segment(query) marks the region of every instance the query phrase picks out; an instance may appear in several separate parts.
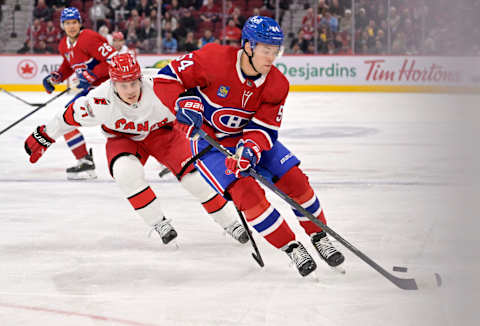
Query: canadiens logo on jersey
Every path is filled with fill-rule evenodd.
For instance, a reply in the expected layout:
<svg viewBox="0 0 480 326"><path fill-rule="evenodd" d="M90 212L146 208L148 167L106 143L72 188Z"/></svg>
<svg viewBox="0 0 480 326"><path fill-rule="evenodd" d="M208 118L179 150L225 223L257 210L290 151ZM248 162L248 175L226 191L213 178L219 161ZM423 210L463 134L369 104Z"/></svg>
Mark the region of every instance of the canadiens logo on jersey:
<svg viewBox="0 0 480 326"><path fill-rule="evenodd" d="M222 108L217 110L212 114L211 119L212 124L221 132L227 134L234 134L242 132L242 130L249 122L251 118L255 113L232 108Z"/></svg>
<svg viewBox="0 0 480 326"><path fill-rule="evenodd" d="M221 85L218 90L217 92L217 96L221 97L222 98L226 98L228 95L230 88L230 87L222 85Z"/></svg>

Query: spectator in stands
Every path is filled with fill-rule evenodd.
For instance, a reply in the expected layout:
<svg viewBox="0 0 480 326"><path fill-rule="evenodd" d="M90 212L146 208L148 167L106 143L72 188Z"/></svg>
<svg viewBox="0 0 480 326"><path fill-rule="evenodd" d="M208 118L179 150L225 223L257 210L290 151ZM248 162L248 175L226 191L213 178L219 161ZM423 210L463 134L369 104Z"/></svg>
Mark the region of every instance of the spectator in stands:
<svg viewBox="0 0 480 326"><path fill-rule="evenodd" d="M139 47L143 53L152 53L156 48L156 40L158 33L154 27L149 17L146 17L142 22L143 27L139 33L138 38L140 43ZM176 48L175 50L174 52L176 52Z"/></svg>
<svg viewBox="0 0 480 326"><path fill-rule="evenodd" d="M109 44L113 43L112 42L112 35L110 33L109 28L105 25L103 25L99 27L98 32L101 35L106 38Z"/></svg>
<svg viewBox="0 0 480 326"><path fill-rule="evenodd" d="M162 29L164 29L166 24L169 23L170 23L170 29L171 31L175 31L176 30L178 25L177 20L175 17L173 17L169 11L166 11L163 17L162 18Z"/></svg>
<svg viewBox="0 0 480 326"><path fill-rule="evenodd" d="M174 17L178 20L183 14L184 13L184 9L180 5L178 1L179 0L172 0L170 4L170 5L167 6L166 11L167 11Z"/></svg>
<svg viewBox="0 0 480 326"><path fill-rule="evenodd" d="M33 14L34 18L37 18L42 20L46 22L52 19L52 12L50 8L46 5L45 0L38 0L38 2L35 8L34 9Z"/></svg>
<svg viewBox="0 0 480 326"><path fill-rule="evenodd" d="M303 54L303 52L300 47L299 43L294 43L292 48L291 46L291 50L290 53L293 54Z"/></svg>
<svg viewBox="0 0 480 326"><path fill-rule="evenodd" d="M346 9L345 11L345 15L344 16L340 18L339 29L340 32L347 32L351 33L352 29L352 14L350 9Z"/></svg>
<svg viewBox="0 0 480 326"><path fill-rule="evenodd" d="M126 23L126 27L128 31L127 33L127 46L131 47L128 45L130 37L129 35L128 35L132 28L134 29L135 33L140 32L141 26L141 19L136 9L132 9L130 13L130 16L127 22Z"/></svg>
<svg viewBox="0 0 480 326"><path fill-rule="evenodd" d="M207 29L205 30L204 31L204 35L199 39L198 48L202 48L205 44L214 42L216 41L214 36L212 34L211 30Z"/></svg>
<svg viewBox="0 0 480 326"><path fill-rule="evenodd" d="M338 19L328 11L327 11L321 21L321 24L323 24L327 25L332 33L337 33L338 29Z"/></svg>
<svg viewBox="0 0 480 326"><path fill-rule="evenodd" d="M390 18L389 22L392 33L395 34L397 31L398 27L399 27L401 22L401 18L397 11L396 7L392 6L390 9Z"/></svg>
<svg viewBox="0 0 480 326"><path fill-rule="evenodd" d="M318 3L318 13L323 16L329 8L329 6L327 5L325 0L319 0Z"/></svg>
<svg viewBox="0 0 480 326"><path fill-rule="evenodd" d="M90 18L93 24L94 28L94 30L97 30L99 26L107 24L107 16L112 13L110 13L110 8L108 8L103 2L102 4L102 0L95 0L95 1L94 5L90 8Z"/></svg>
<svg viewBox="0 0 480 326"><path fill-rule="evenodd" d="M58 44L62 36L60 30L54 25L52 20L49 20L45 28L45 40L47 49L53 49L51 53L58 53Z"/></svg>
<svg viewBox="0 0 480 326"><path fill-rule="evenodd" d="M197 43L198 43L194 38L194 33L191 31L189 31L186 36L185 40L182 43L179 49L179 52L190 52L194 51L198 49Z"/></svg>
<svg viewBox="0 0 480 326"><path fill-rule="evenodd" d="M279 18L278 22L281 27L283 20L283 19L286 12L288 11L293 0L280 0L279 5Z"/></svg>
<svg viewBox="0 0 480 326"><path fill-rule="evenodd" d="M345 8L344 3L339 1L340 0L331 0L330 3L329 12L337 17L341 17L344 16L345 12Z"/></svg>
<svg viewBox="0 0 480 326"><path fill-rule="evenodd" d="M368 24L369 19L366 13L365 7L364 9L363 7L359 9L358 12L355 17L355 21L356 29L359 30L357 29L363 30Z"/></svg>
<svg viewBox="0 0 480 326"><path fill-rule="evenodd" d="M153 9L153 7L150 0L140 0L140 1L136 7L137 12L138 12L140 17L145 18L145 17L149 17L152 9Z"/></svg>
<svg viewBox="0 0 480 326"><path fill-rule="evenodd" d="M178 49L178 44L176 39L172 37L172 31L171 33L170 31L166 33L166 37L163 40L163 53L176 53Z"/></svg>
<svg viewBox="0 0 480 326"><path fill-rule="evenodd" d="M242 32L236 25L233 19L229 18L227 22L227 26L224 29L222 33L222 37L226 42L226 44L237 47L240 47L240 41L242 33Z"/></svg>
<svg viewBox="0 0 480 326"><path fill-rule="evenodd" d="M29 26L27 30L27 36L26 41L23 46L21 50L24 51L26 48L27 43L28 45L28 50L30 50L32 45L33 45L33 49L38 48L38 42L46 39L45 32L45 26L43 22L39 18L35 18L33 21L33 25Z"/></svg>
<svg viewBox="0 0 480 326"><path fill-rule="evenodd" d="M376 39L375 44L375 48L373 52L372 50L372 54L385 54L386 52L386 50L384 44L378 39Z"/></svg>
<svg viewBox="0 0 480 326"><path fill-rule="evenodd" d="M201 7L200 12L200 19L203 25L208 27L208 28L212 29L214 28L214 24L219 20L220 8L215 5L213 0L207 0L207 4Z"/></svg>
<svg viewBox="0 0 480 326"><path fill-rule="evenodd" d="M17 52L19 54L24 54L31 51L31 44L32 44L31 40L27 38L22 47L23 48L18 49Z"/></svg>
<svg viewBox="0 0 480 326"><path fill-rule="evenodd" d="M401 31L398 31L392 43L392 54L407 54L406 36L404 32L400 30Z"/></svg>
<svg viewBox="0 0 480 326"><path fill-rule="evenodd" d="M180 19L180 24L179 22L178 27L175 31L175 35L176 35L183 38L186 36L189 31L196 31L197 27L197 23L195 19L192 15L190 10L186 10L188 11L185 11L183 16Z"/></svg>
<svg viewBox="0 0 480 326"><path fill-rule="evenodd" d="M373 50L375 47L376 38L376 34L377 30L375 22L372 18L369 22L369 23L365 30L367 33L367 46L369 50Z"/></svg>
<svg viewBox="0 0 480 326"><path fill-rule="evenodd" d="M115 7L114 8L115 15L114 18L116 23L122 22L126 20L129 17L130 11L128 8L127 0L119 0L119 4Z"/></svg>
<svg viewBox="0 0 480 326"><path fill-rule="evenodd" d="M134 24L130 24L128 27L127 31L126 44L128 48L136 48L138 43L137 32Z"/></svg>
<svg viewBox="0 0 480 326"><path fill-rule="evenodd" d="M301 28L297 34L296 38L292 39L291 43L290 44L290 50L291 48L292 52L296 45L298 45L298 47L302 53L306 53L307 49L308 49L309 41L304 37L304 33L302 29Z"/></svg>
<svg viewBox="0 0 480 326"><path fill-rule="evenodd" d="M122 32L118 31L119 32L114 32L112 35L112 46L120 53L124 53L128 52L128 48L125 44L125 41L124 36Z"/></svg>
<svg viewBox="0 0 480 326"><path fill-rule="evenodd" d="M241 11L241 9L237 7L234 7L231 17L234 21L237 27L241 29L242 29L244 24L246 20L244 16L242 16Z"/></svg>

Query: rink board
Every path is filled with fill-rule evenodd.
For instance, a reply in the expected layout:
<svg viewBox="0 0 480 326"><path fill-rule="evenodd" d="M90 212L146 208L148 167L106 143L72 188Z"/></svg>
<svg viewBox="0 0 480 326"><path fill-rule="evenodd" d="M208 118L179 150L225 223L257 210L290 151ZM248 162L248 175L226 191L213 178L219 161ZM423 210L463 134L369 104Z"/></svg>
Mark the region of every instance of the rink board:
<svg viewBox="0 0 480 326"><path fill-rule="evenodd" d="M480 89L480 58L470 57L438 57L416 56L324 56L302 55L285 55L276 60L275 65L289 79L291 91L312 92L409 92L440 93L461 92L478 93ZM59 55L1 55L0 60L1 66L4 67L3 77L0 83L0 87L9 91L43 91L42 79L53 71L57 70L61 62ZM160 68L179 57L162 55L138 55L142 67L153 67ZM66 86L58 85L57 90L62 91Z"/></svg>

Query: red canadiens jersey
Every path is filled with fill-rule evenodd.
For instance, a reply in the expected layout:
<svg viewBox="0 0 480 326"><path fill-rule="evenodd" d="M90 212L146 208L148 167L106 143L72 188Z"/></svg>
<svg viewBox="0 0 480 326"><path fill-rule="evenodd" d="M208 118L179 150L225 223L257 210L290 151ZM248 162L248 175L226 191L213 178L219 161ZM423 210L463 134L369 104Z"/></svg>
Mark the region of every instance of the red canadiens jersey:
<svg viewBox="0 0 480 326"><path fill-rule="evenodd" d="M89 29L83 29L80 33L75 43L71 44L65 35L61 40L58 49L63 58L63 61L58 71L62 76L62 81L66 79L74 73L78 69L89 69L98 77L92 85L97 86L109 78L108 69L108 63L105 61L115 55L116 55L116 51L103 36Z"/></svg>
<svg viewBox="0 0 480 326"><path fill-rule="evenodd" d="M275 67L271 68L268 74L262 76L255 80L246 79L243 75L240 68L240 59L243 50L211 43L201 49L175 59L167 66L162 69L155 80L155 91L162 101L173 108L178 95L186 89L192 89L196 95L200 97L204 105L204 130L219 140L224 146L235 146L240 138L252 140L264 150L270 149L278 135L278 130L282 120L283 108L289 89L289 83L282 73Z"/></svg>

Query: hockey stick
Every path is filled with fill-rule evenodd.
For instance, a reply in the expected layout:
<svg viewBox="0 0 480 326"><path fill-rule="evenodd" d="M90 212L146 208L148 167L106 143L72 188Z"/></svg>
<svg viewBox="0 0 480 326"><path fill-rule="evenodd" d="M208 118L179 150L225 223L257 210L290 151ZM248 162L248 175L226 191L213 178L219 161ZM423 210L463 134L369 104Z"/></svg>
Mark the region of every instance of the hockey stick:
<svg viewBox="0 0 480 326"><path fill-rule="evenodd" d="M255 253L252 253L252 256L256 262L261 266L259 267L264 267L264 262L259 251L257 246L254 240L253 236L245 219L242 212L235 206L241 221L246 231L251 243Z"/></svg>
<svg viewBox="0 0 480 326"><path fill-rule="evenodd" d="M25 100L6 90L2 88L0 88L1 91L14 98L30 106L37 106L37 107L42 105L42 103L32 103L28 102Z"/></svg>
<svg viewBox="0 0 480 326"><path fill-rule="evenodd" d="M293 208L297 210L314 223L342 244L358 257L379 273L401 289L408 290L418 290L418 282L413 278L400 278L390 273L342 237L332 229L321 222L305 209L268 180L250 167L246 172L251 176L275 193L289 204ZM232 156L230 152L202 130L198 130L198 134L205 140L226 156ZM437 287L441 285L441 278L439 274L435 272L434 277L434 283Z"/></svg>
<svg viewBox="0 0 480 326"><path fill-rule="evenodd" d="M31 115L47 105L70 90L70 88L67 88L67 89L58 94L39 106L35 109L30 112L6 128L1 131L0 130L0 135L2 134L25 119Z"/></svg>
<svg viewBox="0 0 480 326"><path fill-rule="evenodd" d="M252 234L244 217L242 212L235 206L236 209L242 223L246 231L255 253L252 253L252 256L256 262L261 266L259 267L264 267L264 262L262 258L258 248L255 242ZM161 178L171 172L168 168L167 168L165 168L159 172L159 177Z"/></svg>

